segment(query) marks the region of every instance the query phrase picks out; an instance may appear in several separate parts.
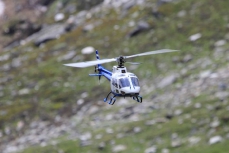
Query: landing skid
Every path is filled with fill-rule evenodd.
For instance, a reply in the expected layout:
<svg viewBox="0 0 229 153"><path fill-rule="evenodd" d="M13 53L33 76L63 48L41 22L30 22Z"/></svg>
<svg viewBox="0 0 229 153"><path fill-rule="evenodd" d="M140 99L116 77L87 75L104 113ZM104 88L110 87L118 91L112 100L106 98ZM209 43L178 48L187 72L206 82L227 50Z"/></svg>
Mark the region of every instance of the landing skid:
<svg viewBox="0 0 229 153"><path fill-rule="evenodd" d="M140 103L142 103L142 97L138 95L139 96L132 97L133 99L134 100Z"/></svg>
<svg viewBox="0 0 229 153"><path fill-rule="evenodd" d="M115 103L116 99L115 97L125 97L123 98L128 97L132 97L132 99L140 103L142 103L142 97L138 95L136 96L130 95L126 95L118 94L111 92L109 92L107 96L106 97L105 99L104 97L104 102L106 102L111 105L113 105ZM109 101L107 100L110 99Z"/></svg>

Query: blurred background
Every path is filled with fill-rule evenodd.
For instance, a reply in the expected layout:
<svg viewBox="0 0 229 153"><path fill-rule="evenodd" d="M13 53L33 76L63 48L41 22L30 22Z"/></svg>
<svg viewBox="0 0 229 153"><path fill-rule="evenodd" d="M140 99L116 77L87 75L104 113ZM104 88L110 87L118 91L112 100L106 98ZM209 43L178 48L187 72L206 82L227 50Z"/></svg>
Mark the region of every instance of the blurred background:
<svg viewBox="0 0 229 153"><path fill-rule="evenodd" d="M212 0L78 0L0 0L0 152L7 153L106 153L125 153L129 152L144 153L219 153L228 152L229 148L229 108L228 104L229 64L229 13L228 9L229 1L225 0L218 1ZM104 77L99 81L97 77L89 77L88 74L94 72L94 67L82 69L63 66L62 64L92 60L96 60L95 52L98 48L101 59L118 57L120 55L130 55L164 48L181 50L178 52L132 58L129 62L140 62L142 65L126 65L128 70L136 74L140 81L143 103L138 103L130 98L118 98L113 106L102 101L110 91L110 84ZM103 66L110 70L115 63L108 63Z"/></svg>

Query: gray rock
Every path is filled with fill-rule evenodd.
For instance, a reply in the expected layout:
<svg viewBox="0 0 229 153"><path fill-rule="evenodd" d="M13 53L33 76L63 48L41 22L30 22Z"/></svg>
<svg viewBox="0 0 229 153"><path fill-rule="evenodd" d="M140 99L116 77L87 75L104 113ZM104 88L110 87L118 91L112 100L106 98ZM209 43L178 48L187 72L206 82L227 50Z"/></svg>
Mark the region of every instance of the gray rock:
<svg viewBox="0 0 229 153"><path fill-rule="evenodd" d="M88 24L84 26L83 31L88 32L88 31L92 31L95 27L95 25L93 24Z"/></svg>
<svg viewBox="0 0 229 153"><path fill-rule="evenodd" d="M191 35L189 38L189 40L194 42L195 41L201 38L202 36L202 34L198 33L197 34Z"/></svg>
<svg viewBox="0 0 229 153"><path fill-rule="evenodd" d="M201 108L202 104L201 106L201 103L195 103L194 106L196 108Z"/></svg>
<svg viewBox="0 0 229 153"><path fill-rule="evenodd" d="M81 141L80 144L80 146L84 146L82 147L87 146L88 146L92 144L92 142L90 141Z"/></svg>
<svg viewBox="0 0 229 153"><path fill-rule="evenodd" d="M215 51L214 55L216 56L220 53L223 53L225 50L225 48L224 48L220 46L221 47L217 47L213 50Z"/></svg>
<svg viewBox="0 0 229 153"><path fill-rule="evenodd" d="M98 106L91 106L87 113L90 115L94 114L98 112L100 110Z"/></svg>
<svg viewBox="0 0 229 153"><path fill-rule="evenodd" d="M122 5L122 11L125 12L126 12L135 5L136 5L136 0L130 0L128 1Z"/></svg>
<svg viewBox="0 0 229 153"><path fill-rule="evenodd" d="M126 137L124 136L126 135L122 133L118 133L116 137L119 139L120 138Z"/></svg>
<svg viewBox="0 0 229 153"><path fill-rule="evenodd" d="M2 1L0 1L0 18L4 13L5 7L5 3Z"/></svg>
<svg viewBox="0 0 229 153"><path fill-rule="evenodd" d="M193 137L188 138L189 144L192 145L198 144L200 142L201 138L199 137L191 136Z"/></svg>
<svg viewBox="0 0 229 153"><path fill-rule="evenodd" d="M114 130L110 128L107 128L106 131L106 133L110 134L114 133Z"/></svg>
<svg viewBox="0 0 229 153"><path fill-rule="evenodd" d="M183 17L186 16L187 12L184 10L180 10L182 11L178 12L177 16L179 17Z"/></svg>
<svg viewBox="0 0 229 153"><path fill-rule="evenodd" d="M94 52L95 50L93 47L89 46L84 48L81 50L82 55L83 54L90 54Z"/></svg>
<svg viewBox="0 0 229 153"><path fill-rule="evenodd" d="M95 139L100 139L104 136L100 134L99 134L95 136Z"/></svg>
<svg viewBox="0 0 229 153"><path fill-rule="evenodd" d="M178 109L174 111L174 115L178 116L182 114L183 111L180 109Z"/></svg>
<svg viewBox="0 0 229 153"><path fill-rule="evenodd" d="M146 125L152 125L156 124L156 121L154 120L148 120L150 121L146 121L145 124Z"/></svg>
<svg viewBox="0 0 229 153"><path fill-rule="evenodd" d="M216 91L215 96L221 100L223 100L229 97L229 93L226 91L220 91L218 92L217 93Z"/></svg>
<svg viewBox="0 0 229 153"><path fill-rule="evenodd" d="M66 26L66 30L69 31L73 30L79 26L84 24L86 19L86 14L87 16L88 11L84 10L82 11L81 11L76 15L72 15L67 19L66 24L67 24Z"/></svg>
<svg viewBox="0 0 229 153"><path fill-rule="evenodd" d="M181 140L177 139L176 140L172 140L171 145L171 147L176 148L176 147L180 147L182 144Z"/></svg>
<svg viewBox="0 0 229 153"><path fill-rule="evenodd" d="M161 152L162 153L169 153L170 152L169 149L165 148L163 148Z"/></svg>
<svg viewBox="0 0 229 153"><path fill-rule="evenodd" d="M150 29L150 25L146 22L145 21L141 21L137 23L137 27L135 27L135 29L130 32L127 36L127 37L131 38L129 37L133 37L137 35L142 32L147 30Z"/></svg>
<svg viewBox="0 0 229 153"><path fill-rule="evenodd" d="M218 90L225 91L227 88L227 84L225 83L219 83L218 88L220 89Z"/></svg>
<svg viewBox="0 0 229 153"><path fill-rule="evenodd" d="M104 150L105 146L106 146L105 142L101 142L98 146L98 150L101 150L99 151Z"/></svg>
<svg viewBox="0 0 229 153"><path fill-rule="evenodd" d="M222 46L226 44L226 40L220 40L214 43L215 48L216 47Z"/></svg>
<svg viewBox="0 0 229 153"><path fill-rule="evenodd" d="M76 54L76 51L69 51L68 53L60 57L58 57L58 60L59 62L65 60L69 60L73 58Z"/></svg>
<svg viewBox="0 0 229 153"><path fill-rule="evenodd" d="M18 151L20 149L16 146L7 146L5 150L4 149L4 153L10 153Z"/></svg>
<svg viewBox="0 0 229 153"><path fill-rule="evenodd" d="M169 85L170 85L176 81L178 77L178 76L174 74L169 76L168 76L161 80L158 85L159 88L163 88Z"/></svg>
<svg viewBox="0 0 229 153"><path fill-rule="evenodd" d="M62 34L66 33L66 29L65 31L66 26L63 24L52 24L54 25L49 25L42 28L39 32L35 33L27 38L25 41L28 42L33 41L36 46L42 45L41 44L51 40L59 38Z"/></svg>
<svg viewBox="0 0 229 153"><path fill-rule="evenodd" d="M88 133L84 133L84 134L80 136L80 140L85 141L90 140L92 136L90 132L86 132Z"/></svg>
<svg viewBox="0 0 229 153"><path fill-rule="evenodd" d="M158 6L168 3L170 3L174 1L175 0L158 0L157 3Z"/></svg>
<svg viewBox="0 0 229 153"><path fill-rule="evenodd" d="M145 153L156 153L157 149L156 146L151 146L153 147L148 148L143 152Z"/></svg>
<svg viewBox="0 0 229 153"><path fill-rule="evenodd" d="M54 16L54 20L57 22L62 21L65 17L66 16L62 13L58 13Z"/></svg>
<svg viewBox="0 0 229 153"><path fill-rule="evenodd" d="M138 1L134 0L130 0L128 1L123 5L122 6L123 9L128 10L134 6L138 4L137 3L139 4L139 0Z"/></svg>
<svg viewBox="0 0 229 153"><path fill-rule="evenodd" d="M9 71L10 69L10 64L7 63L3 65L1 69L5 71ZM1 82L1 81L0 80L0 82Z"/></svg>
<svg viewBox="0 0 229 153"><path fill-rule="evenodd" d="M108 114L105 116L105 120L110 120L114 119L114 114Z"/></svg>
<svg viewBox="0 0 229 153"><path fill-rule="evenodd" d="M1 56L0 57L0 61L5 61L9 59L10 58L10 54L8 53L6 54L5 54Z"/></svg>
<svg viewBox="0 0 229 153"><path fill-rule="evenodd" d="M10 127L5 127L4 131L6 135L10 135L11 134L11 130Z"/></svg>
<svg viewBox="0 0 229 153"><path fill-rule="evenodd" d="M112 149L112 151L116 153L119 152L123 151L127 149L125 145L116 145L118 146L114 146Z"/></svg>
<svg viewBox="0 0 229 153"><path fill-rule="evenodd" d="M74 4L70 4L65 7L65 11L66 13L70 13L71 14L76 12L76 5Z"/></svg>
<svg viewBox="0 0 229 153"><path fill-rule="evenodd" d="M12 61L11 65L13 66L11 67L17 68L21 66L21 58L14 58Z"/></svg>
<svg viewBox="0 0 229 153"><path fill-rule="evenodd" d="M155 123L166 123L167 121L167 119L163 118L158 118L154 120L157 122Z"/></svg>
<svg viewBox="0 0 229 153"><path fill-rule="evenodd" d="M178 138L178 134L176 133L172 133L171 138L172 139L177 139Z"/></svg>
<svg viewBox="0 0 229 153"><path fill-rule="evenodd" d="M24 122L23 121L19 121L17 124L16 130L19 131L24 127Z"/></svg>
<svg viewBox="0 0 229 153"><path fill-rule="evenodd" d="M19 96L20 95L25 95L30 93L30 90L28 88L24 88L18 91Z"/></svg>
<svg viewBox="0 0 229 153"><path fill-rule="evenodd" d="M210 122L210 127L213 128L215 128L219 126L220 125L220 121L218 120L214 120L211 124Z"/></svg>
<svg viewBox="0 0 229 153"><path fill-rule="evenodd" d="M0 130L0 139L3 135L3 134Z"/></svg>
<svg viewBox="0 0 229 153"><path fill-rule="evenodd" d="M183 57L183 62L186 63L192 60L192 55L188 54L189 55L185 55L184 59Z"/></svg>
<svg viewBox="0 0 229 153"><path fill-rule="evenodd" d="M60 149L59 148L57 153L66 153L62 150Z"/></svg>
<svg viewBox="0 0 229 153"><path fill-rule="evenodd" d="M207 70L200 73L200 78L207 78L211 75L212 71L211 70Z"/></svg>
<svg viewBox="0 0 229 153"><path fill-rule="evenodd" d="M215 137L211 137L209 140L209 143L210 145L221 142L223 139L221 136L213 136Z"/></svg>
<svg viewBox="0 0 229 153"><path fill-rule="evenodd" d="M134 127L133 131L135 132L133 133L137 133L141 132L141 128L139 127Z"/></svg>
<svg viewBox="0 0 229 153"><path fill-rule="evenodd" d="M226 138L229 139L229 132L227 135L226 133Z"/></svg>
<svg viewBox="0 0 229 153"><path fill-rule="evenodd" d="M77 100L77 105L82 105L84 103L84 99L81 99Z"/></svg>

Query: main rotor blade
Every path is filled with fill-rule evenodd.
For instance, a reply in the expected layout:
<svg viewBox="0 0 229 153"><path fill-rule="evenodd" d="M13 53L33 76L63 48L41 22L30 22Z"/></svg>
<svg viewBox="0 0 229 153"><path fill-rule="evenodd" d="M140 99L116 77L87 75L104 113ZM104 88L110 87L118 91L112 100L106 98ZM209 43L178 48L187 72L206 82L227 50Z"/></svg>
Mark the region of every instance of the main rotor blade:
<svg viewBox="0 0 229 153"><path fill-rule="evenodd" d="M158 54L171 52L180 51L178 50L173 50L167 49L163 49L161 50L151 51L143 53L132 55L129 56L125 56L125 58L131 58L139 56L142 56L154 54Z"/></svg>
<svg viewBox="0 0 229 153"><path fill-rule="evenodd" d="M82 62L74 63L64 64L65 66L76 67L82 68L96 65L106 63L112 62L117 60L114 58L112 59L105 59L92 61Z"/></svg>
<svg viewBox="0 0 229 153"><path fill-rule="evenodd" d="M142 63L134 62L124 62L126 63L134 65L140 65Z"/></svg>

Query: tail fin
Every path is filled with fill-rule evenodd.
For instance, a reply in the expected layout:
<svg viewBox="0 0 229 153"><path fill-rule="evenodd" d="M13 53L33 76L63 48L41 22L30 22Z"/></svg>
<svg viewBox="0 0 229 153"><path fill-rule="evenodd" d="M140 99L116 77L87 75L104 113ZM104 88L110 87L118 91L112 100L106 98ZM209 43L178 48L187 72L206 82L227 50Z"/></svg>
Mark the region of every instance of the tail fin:
<svg viewBox="0 0 229 153"><path fill-rule="evenodd" d="M99 54L97 49L96 51L96 56L97 60L100 60ZM100 72L101 73L99 70L99 76L98 74L99 80L100 83L101 76ZM99 63L98 66L96 69L99 69L100 65Z"/></svg>
<svg viewBox="0 0 229 153"><path fill-rule="evenodd" d="M96 52L96 57L98 61L100 59L99 54L97 49Z"/></svg>
<svg viewBox="0 0 229 153"><path fill-rule="evenodd" d="M96 59L99 60L100 60L99 54L97 49L96 51ZM98 68L100 65L101 64L98 64Z"/></svg>

